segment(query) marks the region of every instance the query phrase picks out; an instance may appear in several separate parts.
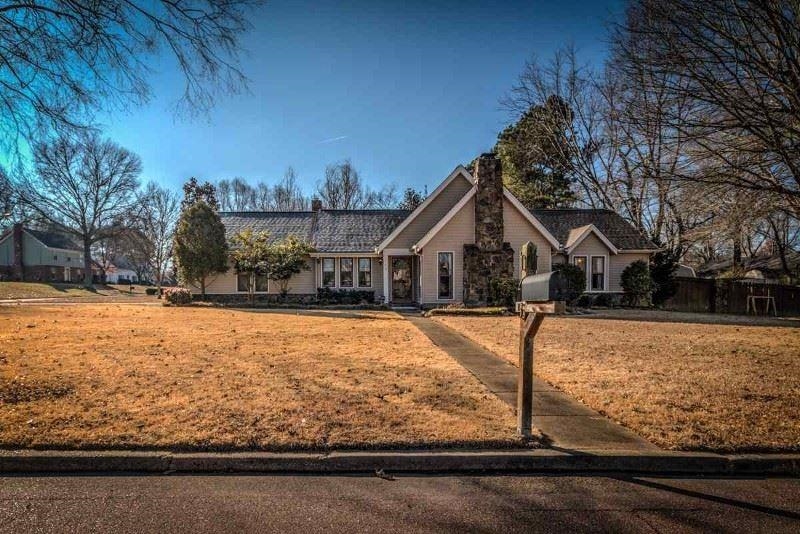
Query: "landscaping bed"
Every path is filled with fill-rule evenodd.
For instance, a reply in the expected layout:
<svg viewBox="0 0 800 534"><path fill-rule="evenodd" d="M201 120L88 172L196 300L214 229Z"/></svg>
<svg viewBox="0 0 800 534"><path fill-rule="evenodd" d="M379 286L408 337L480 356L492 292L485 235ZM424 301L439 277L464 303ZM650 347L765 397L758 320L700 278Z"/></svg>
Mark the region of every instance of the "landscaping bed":
<svg viewBox="0 0 800 534"><path fill-rule="evenodd" d="M390 311L294 312L191 307L165 307L130 304L84 304L67 308L43 305L0 309L0 447L84 449L113 448L191 450L287 450L347 448L518 446L513 411L409 323Z"/></svg>
<svg viewBox="0 0 800 534"><path fill-rule="evenodd" d="M535 341L535 370L536 374L598 411L632 429L659 446L674 449L728 452L775 452L800 450L800 328L666 322L662 316L658 322L568 317L547 317ZM453 328L515 364L518 360L519 319L515 317L436 317L437 321Z"/></svg>

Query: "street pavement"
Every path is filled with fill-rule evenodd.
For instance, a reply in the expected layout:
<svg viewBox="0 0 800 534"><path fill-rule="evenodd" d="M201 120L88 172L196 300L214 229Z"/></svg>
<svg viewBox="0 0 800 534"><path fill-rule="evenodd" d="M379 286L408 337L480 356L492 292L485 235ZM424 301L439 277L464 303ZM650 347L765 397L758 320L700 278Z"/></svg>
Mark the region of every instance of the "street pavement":
<svg viewBox="0 0 800 534"><path fill-rule="evenodd" d="M800 532L800 479L755 478L737 479L668 478L618 476L376 476L170 476L25 476L0 478L0 532L20 534L35 532L189 532L193 533L262 532L560 532Z"/></svg>

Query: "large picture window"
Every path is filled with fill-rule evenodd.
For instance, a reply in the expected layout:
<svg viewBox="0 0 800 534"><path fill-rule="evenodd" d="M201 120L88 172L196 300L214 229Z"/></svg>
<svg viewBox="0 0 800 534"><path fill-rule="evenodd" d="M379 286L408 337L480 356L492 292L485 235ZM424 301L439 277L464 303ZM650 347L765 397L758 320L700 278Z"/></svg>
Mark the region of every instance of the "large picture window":
<svg viewBox="0 0 800 534"><path fill-rule="evenodd" d="M353 288L353 258L340 258L340 281L339 286L345 288Z"/></svg>
<svg viewBox="0 0 800 534"><path fill-rule="evenodd" d="M438 252L438 299L453 299L453 252Z"/></svg>
<svg viewBox="0 0 800 534"><path fill-rule="evenodd" d="M363 288L368 288L372 287L372 262L371 258L359 258L358 263L358 287Z"/></svg>
<svg viewBox="0 0 800 534"><path fill-rule="evenodd" d="M605 256L592 256L591 261L591 291L605 291Z"/></svg>
<svg viewBox="0 0 800 534"><path fill-rule="evenodd" d="M335 265L336 263L334 258L322 258L322 287L335 287Z"/></svg>

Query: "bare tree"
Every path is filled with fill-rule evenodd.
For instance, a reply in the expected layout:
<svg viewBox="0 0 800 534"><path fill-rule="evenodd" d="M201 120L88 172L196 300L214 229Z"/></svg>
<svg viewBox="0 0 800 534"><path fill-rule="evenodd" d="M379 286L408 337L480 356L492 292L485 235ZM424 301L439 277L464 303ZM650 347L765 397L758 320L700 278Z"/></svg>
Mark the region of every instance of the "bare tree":
<svg viewBox="0 0 800 534"><path fill-rule="evenodd" d="M168 269L172 253L172 247L175 228L180 212L180 199L177 193L169 189L159 187L156 183L150 182L140 194L141 203L144 207L139 218L139 227L149 247L148 264L160 293L161 285Z"/></svg>
<svg viewBox="0 0 800 534"><path fill-rule="evenodd" d="M215 93L220 89L235 92L244 88L246 80L239 68L237 54L240 36L248 27L248 10L259 0L171 0L149 1L44 0L25 2L5 2L0 8L0 126L5 150L13 150L23 140L31 144L50 131L66 133L92 126L94 115L99 109L121 109L148 101L150 96L147 60L164 51L175 60L184 78L184 92L177 106L180 111L204 110L212 105Z"/></svg>
<svg viewBox="0 0 800 534"><path fill-rule="evenodd" d="M273 187L273 209L276 211L300 211L308 209L310 203L308 198L304 195L300 186L295 172L292 167L288 167L281 181Z"/></svg>
<svg viewBox="0 0 800 534"><path fill-rule="evenodd" d="M113 233L120 220L131 213L136 205L134 194L138 186L138 178L141 172L141 161L138 156L109 140L101 140L94 135L80 140L61 138L50 143L41 143L36 146L34 153L36 172L33 177L21 179L18 185L18 192L22 202L49 223L82 240L84 257L84 284L90 288L92 284L92 245Z"/></svg>
<svg viewBox="0 0 800 534"><path fill-rule="evenodd" d="M390 185L380 190L374 190L363 183L358 172L349 159L339 163L328 165L325 170L325 177L317 186L317 194L327 209L365 209L393 207L397 202L397 192L396 187Z"/></svg>
<svg viewBox="0 0 800 534"><path fill-rule="evenodd" d="M797 216L800 211L800 96L800 4L794 1L725 0L710 2L699 0L637 0L629 9L625 25L619 29L621 51L628 69L646 69L668 82L667 90L676 98L687 98L692 112L681 116L667 115L665 119L697 146L692 160L704 163L705 173L686 172L684 177L689 180L720 183L777 197Z"/></svg>

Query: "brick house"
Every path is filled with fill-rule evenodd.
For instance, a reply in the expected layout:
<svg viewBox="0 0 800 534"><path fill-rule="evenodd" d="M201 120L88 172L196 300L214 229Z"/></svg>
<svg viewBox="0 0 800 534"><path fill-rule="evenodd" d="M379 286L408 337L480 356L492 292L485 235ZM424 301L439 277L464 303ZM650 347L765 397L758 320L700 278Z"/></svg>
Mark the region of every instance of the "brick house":
<svg viewBox="0 0 800 534"><path fill-rule="evenodd" d="M83 280L84 267L82 249L68 236L61 233L24 227L21 223L16 225L0 236L0 278L8 280L52 282L79 282Z"/></svg>

